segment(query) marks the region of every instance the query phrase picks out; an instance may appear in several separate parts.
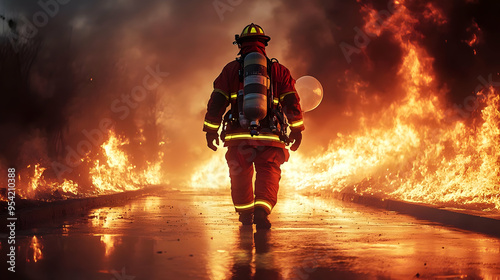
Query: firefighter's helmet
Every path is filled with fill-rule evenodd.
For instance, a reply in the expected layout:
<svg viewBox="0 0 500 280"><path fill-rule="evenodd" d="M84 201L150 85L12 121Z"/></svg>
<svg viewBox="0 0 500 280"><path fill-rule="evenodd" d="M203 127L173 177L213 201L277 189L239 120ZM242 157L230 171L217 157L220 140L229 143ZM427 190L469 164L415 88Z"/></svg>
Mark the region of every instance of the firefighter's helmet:
<svg viewBox="0 0 500 280"><path fill-rule="evenodd" d="M251 39L260 39L265 43L266 47L267 45L271 38L269 36L265 35L264 30L260 26L253 23L251 23L244 28L241 34L241 35L236 34L235 36L235 40L234 44L240 44L246 40Z"/></svg>

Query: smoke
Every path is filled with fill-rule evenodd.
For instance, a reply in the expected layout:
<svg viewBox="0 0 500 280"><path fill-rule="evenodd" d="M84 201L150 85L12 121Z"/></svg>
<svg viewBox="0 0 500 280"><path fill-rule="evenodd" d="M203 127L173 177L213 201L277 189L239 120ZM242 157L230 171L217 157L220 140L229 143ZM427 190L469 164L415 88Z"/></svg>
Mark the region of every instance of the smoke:
<svg viewBox="0 0 500 280"><path fill-rule="evenodd" d="M160 148L158 143L165 142L162 147L165 172L171 177L189 175L194 167L212 155L206 149L202 129L204 111L212 89L212 83L224 65L236 57L238 49L230 43L248 22L271 17L262 14L258 4L248 1L226 3L226 10L215 7L212 1L106 1L55 1L44 1L48 6L42 7L35 1L12 1L0 7L0 35L2 44L1 89L6 101L2 103L0 129L8 132L8 137L1 137L1 165L22 168L33 162L56 162L67 165L69 157L74 163L75 155L82 156L89 150L97 151L97 145L103 141L104 127L114 126L117 133L131 139L127 152L133 156L135 165L144 165ZM34 139L43 139L47 152L33 154L24 148ZM160 73L161 82L151 78L152 72ZM145 87L146 78L149 84L160 82L152 89ZM146 94L134 92L140 86L146 88ZM133 93L141 95L140 101L133 98ZM27 68L24 72L17 68Z"/></svg>
<svg viewBox="0 0 500 280"><path fill-rule="evenodd" d="M397 75L404 53L395 38L395 34L383 32L378 36L368 37L369 42L356 30L363 30L367 13L365 7L374 8L381 17L381 25L394 12L395 3L390 0L332 1L289 1L281 7L275 22L289 22L289 18L293 18L286 30L290 43L286 55L291 61L292 73L309 74L315 76L322 82L325 92L322 104L315 110L306 114L308 121L306 133L313 131L316 144L326 145L337 132L349 132L357 129L360 117L379 111L404 95ZM405 39L419 44L434 60L432 65L436 73L436 85L447 92L449 105L468 106L463 102L478 90L492 84L498 86L500 81L499 70L499 56L500 26L494 22L500 4L496 1L450 1L404 1L406 7L417 21L414 34L408 34ZM431 6L442 13L443 22L429 16ZM360 52L343 52L343 43L355 48ZM472 45L468 44L477 35L477 41Z"/></svg>
<svg viewBox="0 0 500 280"><path fill-rule="evenodd" d="M78 150L78 143L89 140L84 131L97 133L103 121L110 120L119 134L131 139L129 150L138 165L142 164L159 149L158 142L164 141L164 168L169 177L178 176L179 182L211 156L201 131L203 117L213 82L225 64L235 58L238 51L232 43L235 34L251 21L260 24L272 38L267 52L289 68L295 78L311 74L322 82L325 92L323 103L315 110L306 114L307 127L304 148L305 152L326 146L336 132L347 132L356 129L360 114L369 114L389 105L401 96L397 74L403 54L392 33L386 32L371 38L369 43L347 59L341 47L342 42L355 45L356 28L363 28L366 15L362 7L368 6L380 11L389 11L393 1L285 1L269 3L265 1L176 1L149 0L145 1L118 0L110 1L45 1L58 4L57 13L51 5L52 15L35 1L10 1L0 8L0 34L2 54L0 67L2 96L0 129L8 135L0 140L1 164L23 168L29 161L25 145L39 138L48 151L31 157L47 157L48 162L65 160L69 149ZM425 19L426 5L431 1L406 1L406 7L420 20L416 30L423 36L416 38L434 60L439 85L449 90L449 102L460 103L473 92L478 83L477 76L498 72L499 28L494 19L499 4L494 1L449 1L432 2L434 6L442 11L447 21L443 24ZM144 80L153 71L164 73L160 84L147 92L141 101L127 101L136 87L144 85ZM36 26L36 35L25 38L21 34L30 34L29 24ZM17 34L17 53L12 50L12 34ZM467 44L477 32L478 42L472 47ZM42 22L41 13L46 13L47 22Z"/></svg>
<svg viewBox="0 0 500 280"><path fill-rule="evenodd" d="M499 70L500 54L498 50L500 46L500 26L494 22L495 15L500 9L500 3L496 1L441 1L434 3L430 1L413 1L409 8L420 19L416 29L424 36L421 42L431 57L435 59L433 66L436 71L441 85L449 89L450 102L462 104L464 99L476 90L477 85L481 83L479 76L488 77L490 73L495 75L497 82L500 80L497 74ZM422 18L430 2L442 11L447 21L442 27L436 29L436 23ZM477 36L477 40L471 47L469 43Z"/></svg>

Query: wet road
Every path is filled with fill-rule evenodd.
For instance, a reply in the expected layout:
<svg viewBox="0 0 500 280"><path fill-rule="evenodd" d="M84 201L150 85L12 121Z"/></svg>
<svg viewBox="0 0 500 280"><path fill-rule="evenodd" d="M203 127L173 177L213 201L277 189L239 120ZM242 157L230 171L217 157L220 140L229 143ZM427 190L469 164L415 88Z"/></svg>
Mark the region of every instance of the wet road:
<svg viewBox="0 0 500 280"><path fill-rule="evenodd" d="M271 216L273 227L270 231L257 231L249 227L239 227L228 193L167 190L161 194L132 200L119 207L96 209L86 216L67 221L62 225L17 232L18 254L15 277L4 269L1 274L14 279L93 279L117 280L164 279L495 279L500 280L500 240L483 235L449 228L390 212L377 210L349 203L315 197L292 195L283 196ZM5 253L0 258L5 264ZM2 241L2 249L7 245Z"/></svg>

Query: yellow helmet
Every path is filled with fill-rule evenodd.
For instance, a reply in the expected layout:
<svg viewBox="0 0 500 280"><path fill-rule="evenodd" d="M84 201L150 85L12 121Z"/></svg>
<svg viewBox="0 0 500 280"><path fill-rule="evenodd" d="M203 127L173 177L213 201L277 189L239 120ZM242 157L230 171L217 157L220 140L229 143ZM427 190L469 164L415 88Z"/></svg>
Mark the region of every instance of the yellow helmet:
<svg viewBox="0 0 500 280"><path fill-rule="evenodd" d="M253 23L251 23L244 28L241 34L241 35L236 34L235 36L235 40L234 44L239 44L246 40L247 39L262 39L266 46L267 46L268 41L269 42L271 38L269 36L265 35L264 31L260 26Z"/></svg>

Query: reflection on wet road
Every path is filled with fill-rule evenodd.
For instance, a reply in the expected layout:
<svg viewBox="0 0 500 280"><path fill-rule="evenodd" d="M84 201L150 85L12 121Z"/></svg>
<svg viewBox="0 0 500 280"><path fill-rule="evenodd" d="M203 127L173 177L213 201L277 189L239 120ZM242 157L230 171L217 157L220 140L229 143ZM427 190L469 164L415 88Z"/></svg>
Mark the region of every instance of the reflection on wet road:
<svg viewBox="0 0 500 280"><path fill-rule="evenodd" d="M118 280L161 279L494 279L500 279L500 240L479 234L456 230L394 213L376 210L348 203L315 197L293 196L282 197L271 216L273 227L270 231L256 231L251 227L239 227L228 193L215 194L192 191L170 191L155 196L145 197L128 202L120 207L96 209L84 217L67 221L58 227L42 228L17 233L18 255L16 279L114 279Z"/></svg>

